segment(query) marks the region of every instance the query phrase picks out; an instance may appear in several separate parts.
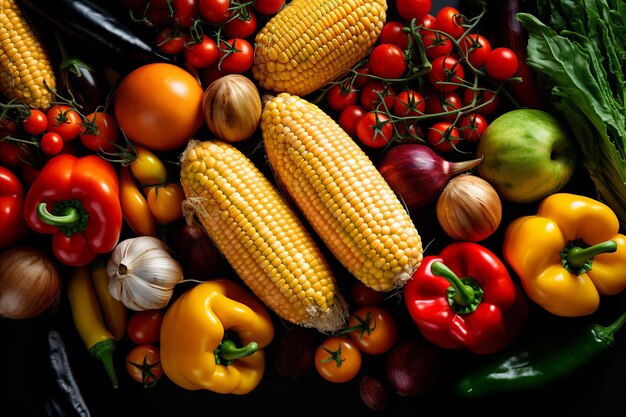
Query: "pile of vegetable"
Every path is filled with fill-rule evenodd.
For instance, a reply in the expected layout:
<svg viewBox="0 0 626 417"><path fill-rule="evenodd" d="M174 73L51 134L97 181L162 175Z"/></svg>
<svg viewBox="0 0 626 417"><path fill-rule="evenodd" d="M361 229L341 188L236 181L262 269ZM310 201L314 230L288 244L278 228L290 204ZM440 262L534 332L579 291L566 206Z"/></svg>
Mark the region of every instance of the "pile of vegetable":
<svg viewBox="0 0 626 417"><path fill-rule="evenodd" d="M27 411L34 415L110 415L124 396L140 393L137 410L186 415L220 405L239 410L261 407L276 390L286 391L289 401L344 402L366 414L414 414L446 405L467 406L475 398L491 401L538 394L590 369L589 365L608 356L624 321L626 235L624 72L626 10L620 1L554 0L450 3L427 0L252 0L185 0L59 1L4 0L0 16L0 148L0 326L11 335L32 331L45 337L46 374L54 379ZM1 396L11 410L19 401Z"/></svg>

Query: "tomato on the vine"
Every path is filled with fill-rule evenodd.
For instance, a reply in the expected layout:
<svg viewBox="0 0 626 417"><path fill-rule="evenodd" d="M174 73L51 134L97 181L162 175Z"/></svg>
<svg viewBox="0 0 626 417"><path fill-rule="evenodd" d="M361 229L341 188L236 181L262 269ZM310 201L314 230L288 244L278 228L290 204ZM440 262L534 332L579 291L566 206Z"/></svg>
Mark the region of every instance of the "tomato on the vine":
<svg viewBox="0 0 626 417"><path fill-rule="evenodd" d="M465 76L463 68L459 60L451 55L446 55L435 58L432 62L432 69L428 72L427 77L433 88L439 91L446 92L454 91L462 85Z"/></svg>
<svg viewBox="0 0 626 417"><path fill-rule="evenodd" d="M158 222L165 224L181 219L183 217L182 204L185 199L185 195L181 185L178 183L171 183L161 186L153 186L148 188L146 194L146 200L151 213Z"/></svg>
<svg viewBox="0 0 626 417"><path fill-rule="evenodd" d="M277 14L284 5L286 0L254 0L252 7L259 13L263 15L272 15Z"/></svg>
<svg viewBox="0 0 626 417"><path fill-rule="evenodd" d="M366 112L364 108L358 105L351 105L342 110L339 116L339 124L345 132L349 134L352 138L356 137L357 131L357 124L360 119Z"/></svg>
<svg viewBox="0 0 626 417"><path fill-rule="evenodd" d="M341 84L336 84L329 88L326 94L326 99L328 104L330 108L336 111L340 112L349 106L354 105L358 102L359 95L356 89L352 88L349 89L345 86Z"/></svg>
<svg viewBox="0 0 626 417"><path fill-rule="evenodd" d="M216 42L210 36L203 35L201 42L196 42L189 36L183 50L183 55L186 62L194 68L206 68L217 62L219 54Z"/></svg>
<svg viewBox="0 0 626 417"><path fill-rule="evenodd" d="M470 113L463 116L458 123L457 127L462 137L465 141L472 142L476 142L480 140L484 134L488 126L488 123L484 116L479 113Z"/></svg>
<svg viewBox="0 0 626 417"><path fill-rule="evenodd" d="M315 367L318 373L325 379L331 382L342 383L350 381L359 373L362 363L362 356L361 352L350 337L334 335L324 339L317 348L314 355Z"/></svg>
<svg viewBox="0 0 626 417"><path fill-rule="evenodd" d="M437 31L425 30L421 30L420 34L424 47L425 53L428 59L432 60L436 58L450 54L453 50L454 45L451 39Z"/></svg>
<svg viewBox="0 0 626 417"><path fill-rule="evenodd" d="M139 345L144 344L157 344L160 340L160 334L161 326L164 315L164 311L161 309L149 309L135 312L130 317L127 324L127 335L132 342Z"/></svg>
<svg viewBox="0 0 626 417"><path fill-rule="evenodd" d="M205 20L210 23L223 23L228 20L232 13L229 9L230 5L230 0L199 0L199 9L200 13Z"/></svg>
<svg viewBox="0 0 626 417"><path fill-rule="evenodd" d="M119 136L119 126L116 120L111 114L99 111L96 111L86 116L86 121L81 128L80 139L83 145L88 149L95 151L109 151L114 149L114 145L117 141Z"/></svg>
<svg viewBox="0 0 626 417"><path fill-rule="evenodd" d="M453 150L461 140L460 132L449 122L437 122L427 130L427 141L432 148L439 152L448 152Z"/></svg>
<svg viewBox="0 0 626 417"><path fill-rule="evenodd" d="M443 93L436 91L432 91L426 95L425 99L426 105L426 114L440 114L437 120L452 121L456 118L455 110L462 108L464 103L459 95L453 91Z"/></svg>
<svg viewBox="0 0 626 417"><path fill-rule="evenodd" d="M240 38L232 38L224 42L223 40L219 46L219 69L229 74L239 74L244 73L250 69L254 62L254 50L251 44L247 40Z"/></svg>
<svg viewBox="0 0 626 417"><path fill-rule="evenodd" d="M76 109L66 104L55 104L46 111L46 116L48 123L46 130L46 132L53 132L57 133L62 137L64 141L70 141L75 139L79 136L82 126L82 118Z"/></svg>
<svg viewBox="0 0 626 417"><path fill-rule="evenodd" d="M160 359L160 351L158 347L148 344L142 344L136 346L131 349L126 358L126 369L131 378L136 381L143 384L147 388L154 386L164 374Z"/></svg>
<svg viewBox="0 0 626 417"><path fill-rule="evenodd" d="M492 50L487 57L485 65L485 70L489 76L497 80L505 80L514 76L517 72L519 68L519 61L514 51L509 48L504 47L500 47Z"/></svg>
<svg viewBox="0 0 626 417"><path fill-rule="evenodd" d="M435 16L435 28L450 35L455 39L458 39L465 32L465 28L463 27L464 17L455 7L449 6L445 6L440 9Z"/></svg>
<svg viewBox="0 0 626 417"><path fill-rule="evenodd" d="M157 33L155 41L158 48L164 53L170 55L176 55L184 51L185 45L186 35L182 32L177 31L171 27L165 27Z"/></svg>
<svg viewBox="0 0 626 417"><path fill-rule="evenodd" d="M406 64L403 50L399 47L393 44L381 43L374 48L369 57L369 66L372 74L382 78L391 79L401 78L406 70Z"/></svg>
<svg viewBox="0 0 626 417"><path fill-rule="evenodd" d="M252 36L255 32L257 28L257 19L255 14L250 8L247 12L247 18L238 17L228 21L224 26L224 30L225 34L228 38L247 38Z"/></svg>
<svg viewBox="0 0 626 417"><path fill-rule="evenodd" d="M403 51L408 48L408 40L409 42L408 34L404 31L405 25L404 23L397 21L389 21L384 24L379 36L378 41L381 44L392 44L398 47Z"/></svg>
<svg viewBox="0 0 626 417"><path fill-rule="evenodd" d="M349 336L361 351L368 354L375 355L382 354L390 350L397 338L398 328L396 320L388 309L380 305L372 305L359 308L352 313L348 320L346 331Z"/></svg>
<svg viewBox="0 0 626 417"><path fill-rule="evenodd" d="M362 107L369 111L379 108L384 109L382 105L381 98L384 100L385 106L389 109L392 109L395 97L395 92L390 85L386 85L379 81L372 81L364 86L361 90L360 95L360 103Z"/></svg>
<svg viewBox="0 0 626 417"><path fill-rule="evenodd" d="M462 102L463 106L481 106L475 110L484 116L491 114L497 109L499 102L499 96L492 90L481 88L475 89L471 88L467 88L463 94Z"/></svg>
<svg viewBox="0 0 626 417"><path fill-rule="evenodd" d="M393 113L399 117L407 117L420 116L424 114L426 110L426 101L420 93L411 89L400 91L396 96L393 107Z"/></svg>
<svg viewBox="0 0 626 417"><path fill-rule="evenodd" d="M199 5L198 0L173 0L172 9L173 7L173 13L172 20L176 23L178 27L187 28L191 27L196 19L200 16Z"/></svg>
<svg viewBox="0 0 626 417"><path fill-rule="evenodd" d="M469 34L464 38L460 45L463 52L466 54L467 60L473 67L479 69L484 66L492 49L489 40L485 37L479 34Z"/></svg>
<svg viewBox="0 0 626 417"><path fill-rule="evenodd" d="M383 113L375 111L369 111L358 120L357 125L357 137L364 145L370 148L380 148L385 146L390 143L393 137L393 126L388 116Z"/></svg>
<svg viewBox="0 0 626 417"><path fill-rule="evenodd" d="M62 150L64 145L64 141L62 137L58 133L54 132L47 132L41 137L40 142L40 147L43 152L48 155L54 155L59 154Z"/></svg>
<svg viewBox="0 0 626 417"><path fill-rule="evenodd" d="M375 80L367 75L371 75L371 70L367 64L359 66L356 70L356 75L354 78L353 86L360 90L361 90L368 84L369 84Z"/></svg>
<svg viewBox="0 0 626 417"><path fill-rule="evenodd" d="M22 123L24 130L28 133L32 135L38 135L44 132L48 125L48 120L45 113L38 109L30 109L30 114L24 119Z"/></svg>
<svg viewBox="0 0 626 417"><path fill-rule="evenodd" d="M432 0L396 0L396 8L399 15L405 20L410 22L415 17L418 21L425 16L430 13L432 6Z"/></svg>

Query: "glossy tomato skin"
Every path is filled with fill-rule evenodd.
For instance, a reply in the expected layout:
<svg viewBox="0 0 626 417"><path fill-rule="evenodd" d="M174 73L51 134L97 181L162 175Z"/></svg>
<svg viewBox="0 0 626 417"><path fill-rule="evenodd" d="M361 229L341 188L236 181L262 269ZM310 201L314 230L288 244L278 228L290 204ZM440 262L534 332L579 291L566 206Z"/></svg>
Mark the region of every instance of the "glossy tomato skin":
<svg viewBox="0 0 626 417"><path fill-rule="evenodd" d="M363 353L374 355L382 354L390 350L397 338L398 328L396 320L389 310L380 305L372 305L357 309L351 315L348 321L347 328L359 328L349 333L351 339Z"/></svg>
<svg viewBox="0 0 626 417"><path fill-rule="evenodd" d="M157 344L160 340L160 331L164 313L163 309L150 309L146 310L138 311L132 314L127 323L127 335L132 342L139 345L144 344Z"/></svg>
<svg viewBox="0 0 626 417"><path fill-rule="evenodd" d="M187 63L195 68L206 68L216 63L218 59L218 50L216 42L211 38L203 34L202 41L195 43L190 35L183 48L183 55Z"/></svg>
<svg viewBox="0 0 626 417"><path fill-rule="evenodd" d="M219 46L219 66L220 70L230 74L239 74L244 73L250 69L254 62L254 50L251 44L247 40L240 38L231 38L224 45L223 41Z"/></svg>
<svg viewBox="0 0 626 417"><path fill-rule="evenodd" d="M362 363L362 356L361 352L353 341L348 336L330 336L323 341L317 348L314 356L315 366L318 373L325 379L331 382L338 383L344 383L350 381L359 373Z"/></svg>
<svg viewBox="0 0 626 417"><path fill-rule="evenodd" d="M227 21L232 14L229 8L230 4L230 0L199 0L199 10L201 14L207 22L214 23L223 23Z"/></svg>
<svg viewBox="0 0 626 417"><path fill-rule="evenodd" d="M163 52L169 55L176 55L183 52L185 41L185 35L180 32L175 30L171 27L165 27L158 32L155 38L156 46Z"/></svg>
<svg viewBox="0 0 626 417"><path fill-rule="evenodd" d="M79 136L82 143L86 148L95 151L110 151L114 150L114 146L119 136L119 126L116 120L111 114L103 112L97 111L86 116L86 122L81 128L81 132Z"/></svg>
<svg viewBox="0 0 626 417"><path fill-rule="evenodd" d="M519 61L514 51L509 48L504 47L500 47L492 50L487 57L485 67L486 72L493 78L497 80L505 80L514 76L519 68Z"/></svg>
<svg viewBox="0 0 626 417"><path fill-rule="evenodd" d="M82 119L79 113L71 106L64 104L55 104L46 111L46 115L48 122L46 132L53 132L57 133L62 137L64 141L70 141L78 138L82 125Z"/></svg>
<svg viewBox="0 0 626 417"><path fill-rule="evenodd" d="M439 152L443 153L452 151L457 146L461 139L460 132L449 122L438 122L430 127L427 132L427 141L432 148Z"/></svg>
<svg viewBox="0 0 626 417"><path fill-rule="evenodd" d="M392 44L397 46L404 51L408 48L408 34L404 32L405 24L399 21L390 21L385 23L380 33L378 42L382 44Z"/></svg>
<svg viewBox="0 0 626 417"><path fill-rule="evenodd" d="M418 21L429 13L432 7L432 0L396 0L396 7L399 14L405 21L410 21L415 17Z"/></svg>
<svg viewBox="0 0 626 417"><path fill-rule="evenodd" d="M43 111L36 109L31 109L30 113L26 119L22 122L25 131L32 135L38 135L44 132L48 125L48 121L46 115Z"/></svg>
<svg viewBox="0 0 626 417"><path fill-rule="evenodd" d="M146 194L146 199L149 209L156 220L163 224L166 224L183 218L182 204L185 199L185 195L181 185L177 183L172 183L162 186L148 187Z"/></svg>
<svg viewBox="0 0 626 417"><path fill-rule="evenodd" d="M487 38L479 34L468 34L461 43L461 47L464 53L466 54L468 62L475 68L480 69L486 64L487 58L492 50L491 44Z"/></svg>
<svg viewBox="0 0 626 417"><path fill-rule="evenodd" d="M47 132L41 137L40 142L40 148L45 154L50 156L58 154L62 151L64 143L63 139L58 133L54 132Z"/></svg>
<svg viewBox="0 0 626 417"><path fill-rule="evenodd" d="M396 116L403 117L415 117L423 115L426 110L426 103L422 95L418 92L411 89L401 91L397 95L393 107L393 111Z"/></svg>
<svg viewBox="0 0 626 417"><path fill-rule="evenodd" d="M351 105L342 110L339 116L339 124L345 132L349 134L353 139L357 134L357 125L359 120L366 112L364 108L358 105Z"/></svg>
<svg viewBox="0 0 626 417"><path fill-rule="evenodd" d="M148 344L143 344L135 346L131 349L126 358L126 369L131 378L147 387L153 386L164 374L160 361L160 351L158 347Z"/></svg>
<svg viewBox="0 0 626 417"><path fill-rule="evenodd" d="M225 25L224 28L225 33L228 38L248 38L252 36L255 32L257 28L258 22L256 15L252 10L248 10L248 19L243 19L239 17L228 21Z"/></svg>
<svg viewBox="0 0 626 417"><path fill-rule="evenodd" d="M285 0L255 0L251 6L259 13L263 15L273 15L277 13L285 5Z"/></svg>
<svg viewBox="0 0 626 417"><path fill-rule="evenodd" d="M393 137L393 126L388 116L383 113L373 111L369 111L358 120L356 130L358 139L366 146L370 148L381 148L390 143Z"/></svg>
<svg viewBox="0 0 626 417"><path fill-rule="evenodd" d="M202 99L204 91L198 80L181 67L167 63L154 63L139 67L126 76L118 86L114 101L115 116L120 127L133 142L152 150L162 151L175 149L184 146L192 136L203 124Z"/></svg>
<svg viewBox="0 0 626 417"><path fill-rule="evenodd" d="M340 112L346 108L352 105L356 105L358 101L358 94L357 90L353 89L347 89L340 84L336 84L329 88L326 94L326 99L329 107L335 111Z"/></svg>
<svg viewBox="0 0 626 417"><path fill-rule="evenodd" d="M460 120L458 124L458 129L463 139L468 142L476 142L480 140L484 134L488 126L488 123L484 116L478 113L470 113L463 116Z"/></svg>
<svg viewBox="0 0 626 417"><path fill-rule="evenodd" d="M406 64L402 48L393 44L383 43L376 46L370 55L369 66L372 74L382 78L391 79L401 78L406 70Z"/></svg>
<svg viewBox="0 0 626 417"><path fill-rule="evenodd" d="M446 55L444 56L439 56L432 61L432 69L427 75L428 78L433 88L439 91L446 92L456 91L462 84L465 76L463 68L458 59L450 55Z"/></svg>
<svg viewBox="0 0 626 417"><path fill-rule="evenodd" d="M462 25L463 25L464 16L455 7L449 6L445 6L440 9L435 16L435 25L436 29L440 30L450 35L455 39L457 39L464 33L465 29Z"/></svg>

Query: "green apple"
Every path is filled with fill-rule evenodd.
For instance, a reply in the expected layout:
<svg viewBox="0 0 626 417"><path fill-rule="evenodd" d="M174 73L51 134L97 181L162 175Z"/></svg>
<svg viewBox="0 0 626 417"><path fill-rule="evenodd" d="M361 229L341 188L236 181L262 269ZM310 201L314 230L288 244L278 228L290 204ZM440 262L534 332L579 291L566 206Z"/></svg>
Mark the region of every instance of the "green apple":
<svg viewBox="0 0 626 417"><path fill-rule="evenodd" d="M478 168L478 175L490 183L497 191L502 199L516 203L528 203L537 201L562 189L568 182L574 173L577 160L576 142L566 126L548 112L535 109L517 109L505 113L493 120L480 140L476 152L477 157L483 156L484 160Z"/></svg>

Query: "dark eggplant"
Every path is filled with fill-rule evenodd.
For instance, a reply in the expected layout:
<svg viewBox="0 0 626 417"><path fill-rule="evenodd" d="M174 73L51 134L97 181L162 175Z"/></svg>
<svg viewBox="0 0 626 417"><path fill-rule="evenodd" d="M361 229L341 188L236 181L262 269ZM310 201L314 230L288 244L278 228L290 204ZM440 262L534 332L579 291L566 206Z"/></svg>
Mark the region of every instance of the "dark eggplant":
<svg viewBox="0 0 626 417"><path fill-rule="evenodd" d="M104 61L113 68L126 71L145 64L157 62L166 62L170 60L158 51L157 47L129 25L119 14L109 7L109 2L101 2L90 0L19 0L24 9L49 23L70 39L83 43L92 52L90 56Z"/></svg>

